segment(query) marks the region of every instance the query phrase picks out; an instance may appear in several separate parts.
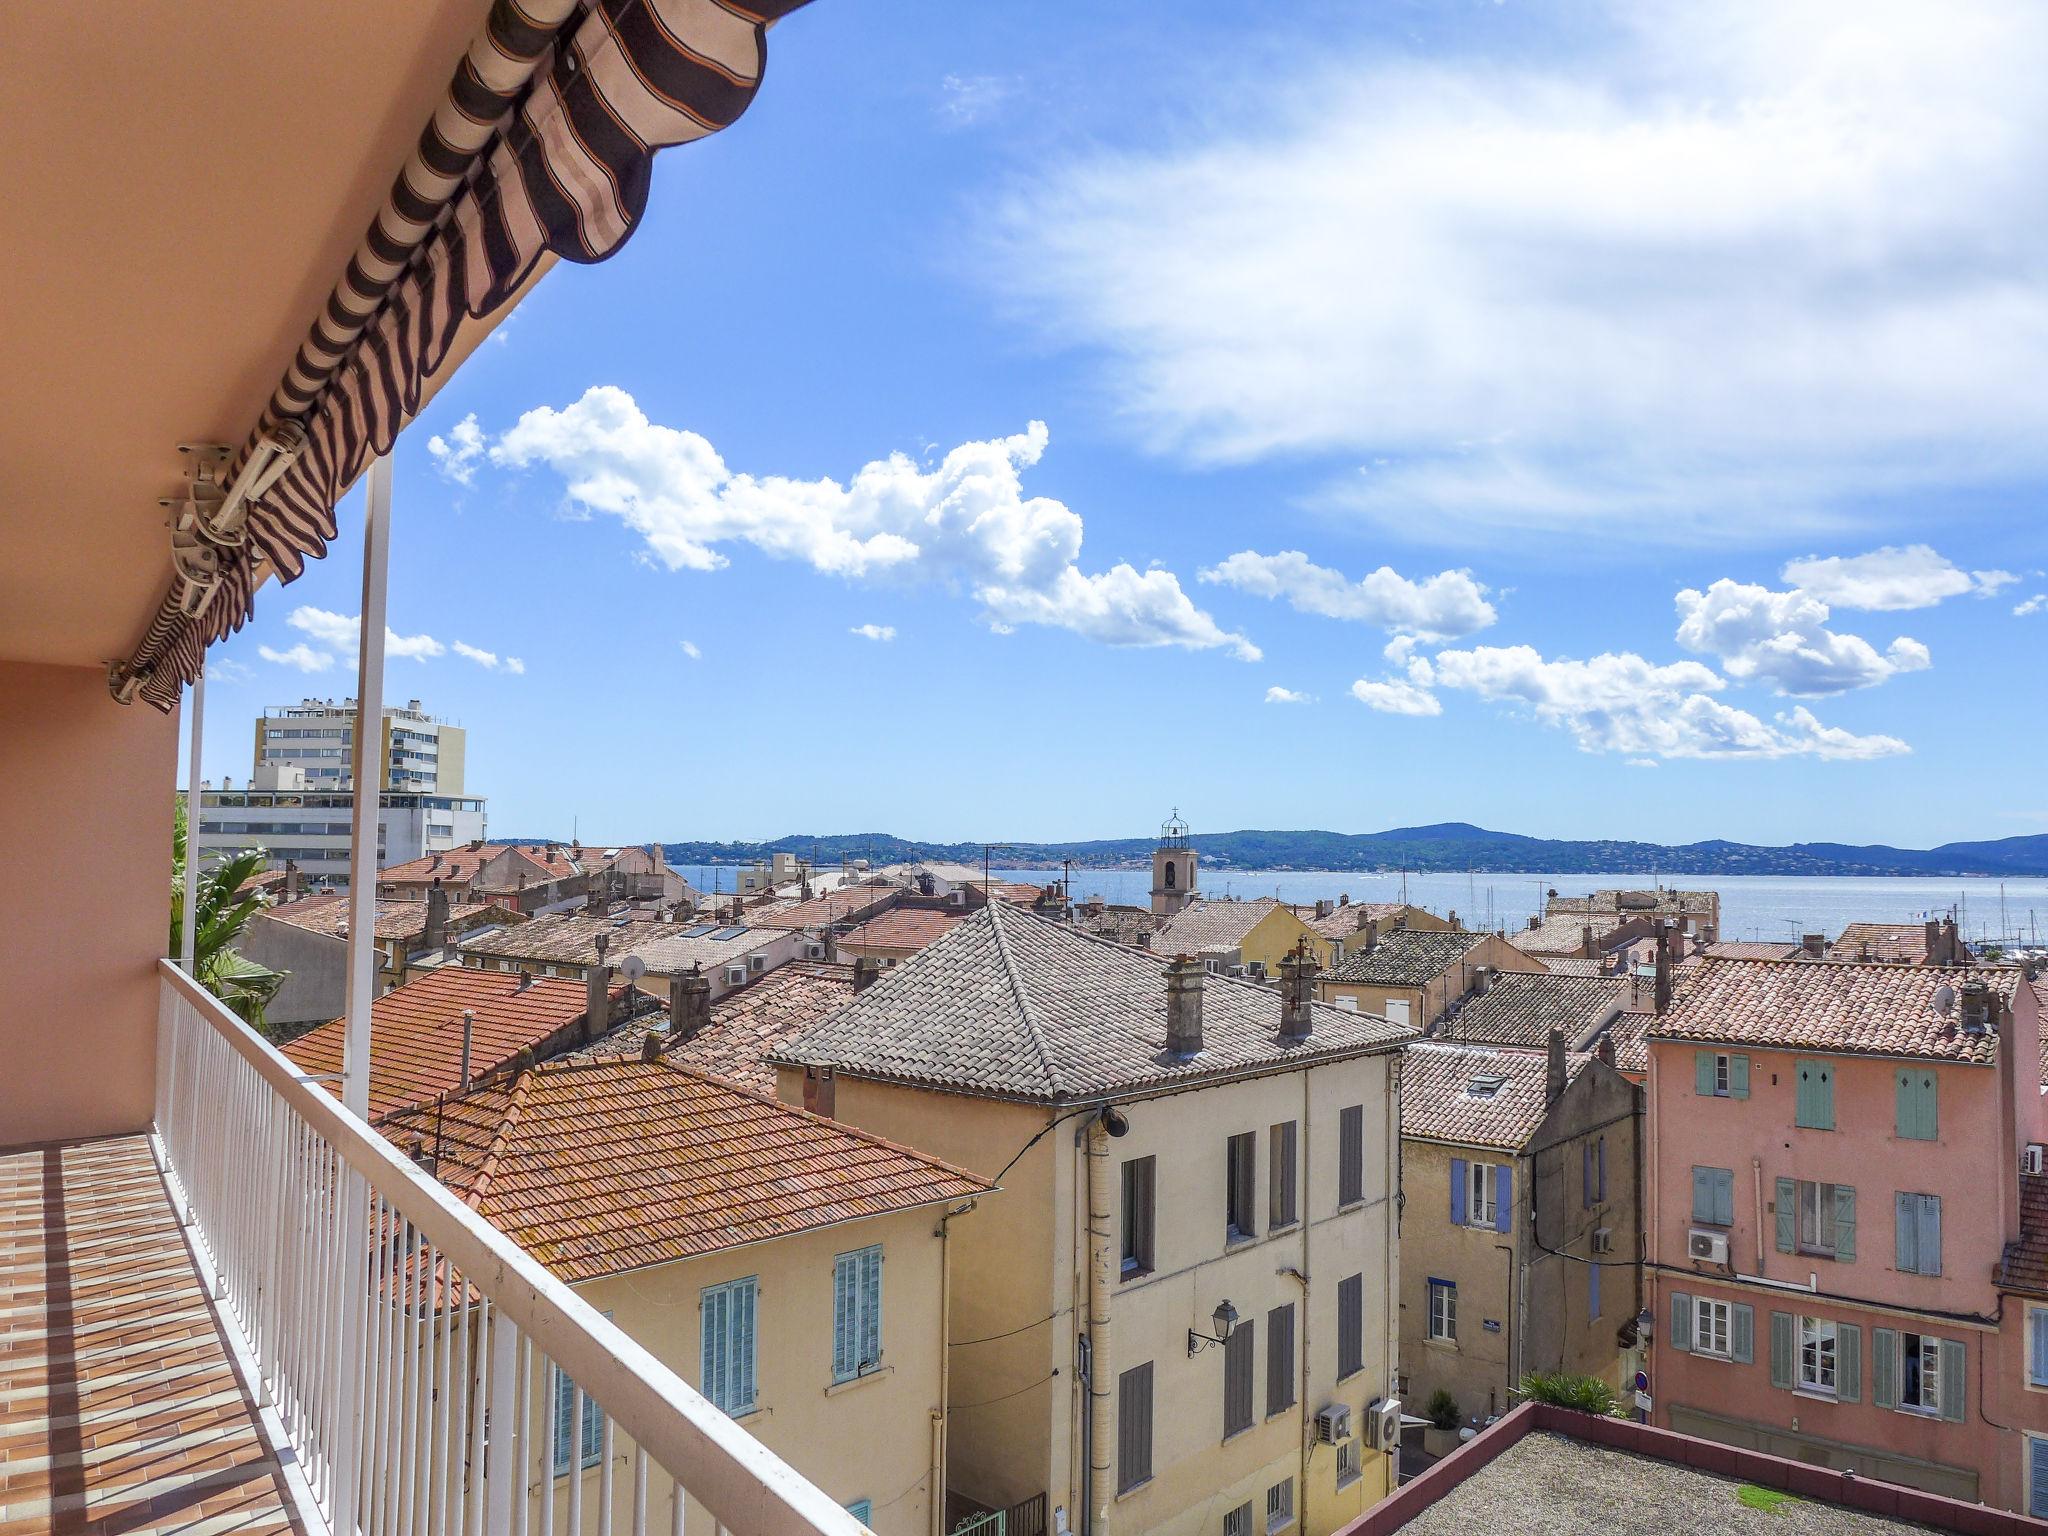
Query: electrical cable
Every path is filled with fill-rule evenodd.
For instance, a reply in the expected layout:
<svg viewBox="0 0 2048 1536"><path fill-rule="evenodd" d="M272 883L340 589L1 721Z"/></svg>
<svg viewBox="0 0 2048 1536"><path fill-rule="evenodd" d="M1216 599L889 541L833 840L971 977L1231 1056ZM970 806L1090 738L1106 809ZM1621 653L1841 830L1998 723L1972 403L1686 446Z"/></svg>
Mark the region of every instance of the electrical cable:
<svg viewBox="0 0 2048 1536"><path fill-rule="evenodd" d="M1055 1313L1000 1334L969 1340L950 1342L949 1347L964 1347L998 1341L1009 1338L1054 1321L1059 1314Z"/></svg>
<svg viewBox="0 0 2048 1536"><path fill-rule="evenodd" d="M1030 1383L1012 1392L993 1398L974 1403L954 1405L947 1410L949 1414L1000 1403L1047 1384L1057 1378L1059 1372L1055 1370L1046 1376Z"/></svg>

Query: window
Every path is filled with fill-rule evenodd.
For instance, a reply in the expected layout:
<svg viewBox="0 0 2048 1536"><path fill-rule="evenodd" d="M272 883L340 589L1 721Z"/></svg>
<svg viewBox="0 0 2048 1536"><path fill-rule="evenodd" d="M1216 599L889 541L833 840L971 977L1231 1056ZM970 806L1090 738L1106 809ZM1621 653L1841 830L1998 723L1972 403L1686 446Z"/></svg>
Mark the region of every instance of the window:
<svg viewBox="0 0 2048 1536"><path fill-rule="evenodd" d="M1791 1181L1778 1180L1780 1207L1777 1216L1781 1250L1823 1256L1846 1261L1854 1258L1855 1192L1851 1186L1803 1180ZM1784 1201L1789 1192L1793 1207L1791 1244L1785 1242L1787 1223Z"/></svg>
<svg viewBox="0 0 2048 1536"><path fill-rule="evenodd" d="M1834 1395L1837 1389L1837 1326L1830 1320L1801 1316L1797 1319L1798 1337L1798 1387L1803 1390Z"/></svg>
<svg viewBox="0 0 2048 1536"><path fill-rule="evenodd" d="M1746 1055L1698 1050L1695 1054L1695 1090L1698 1095L1746 1099L1749 1095L1750 1058Z"/></svg>
<svg viewBox="0 0 2048 1536"><path fill-rule="evenodd" d="M1119 1386L1118 1491L1124 1494L1148 1481L1152 1474L1153 1423L1153 1364L1149 1362L1120 1373Z"/></svg>
<svg viewBox="0 0 2048 1536"><path fill-rule="evenodd" d="M1692 1221L1699 1225L1733 1226L1733 1172L1728 1169L1694 1166L1692 1170L1693 1200Z"/></svg>
<svg viewBox="0 0 2048 1536"><path fill-rule="evenodd" d="M1267 1315L1268 1329L1266 1415L1270 1417L1291 1408L1296 1400L1295 1384L1294 1307L1291 1303L1271 1309Z"/></svg>
<svg viewBox="0 0 2048 1536"><path fill-rule="evenodd" d="M1467 1183L1466 1212L1468 1225L1489 1228L1496 1226L1498 1213L1496 1198L1496 1164L1474 1161L1466 1167Z"/></svg>
<svg viewBox="0 0 2048 1536"><path fill-rule="evenodd" d="M1800 1059L1795 1064L1795 1123L1798 1127L1831 1130L1835 1128L1833 1068L1830 1063L1815 1059Z"/></svg>
<svg viewBox="0 0 2048 1536"><path fill-rule="evenodd" d="M1274 1230L1293 1225L1297 1219L1297 1123L1291 1121L1271 1126L1269 1137L1269 1187L1268 1226Z"/></svg>
<svg viewBox="0 0 2048 1536"><path fill-rule="evenodd" d="M2048 1388L2048 1308L2029 1306L2027 1312L2028 1386Z"/></svg>
<svg viewBox="0 0 2048 1536"><path fill-rule="evenodd" d="M1227 1512L1223 1522L1223 1536L1251 1536L1252 1504L1248 1501L1243 1504Z"/></svg>
<svg viewBox="0 0 2048 1536"><path fill-rule="evenodd" d="M1939 1276L1942 1272L1941 1201L1940 1196L1900 1192L1895 1196L1895 1266L1900 1272Z"/></svg>
<svg viewBox="0 0 2048 1536"><path fill-rule="evenodd" d="M1604 1202L1607 1197L1607 1168L1605 1138L1601 1137L1582 1142L1582 1206L1589 1209Z"/></svg>
<svg viewBox="0 0 2048 1536"><path fill-rule="evenodd" d="M1294 1522L1294 1483L1291 1477L1269 1487L1266 1501L1267 1518L1266 1529L1270 1536L1286 1528Z"/></svg>
<svg viewBox="0 0 2048 1536"><path fill-rule="evenodd" d="M1966 1417L1965 1350L1962 1342L1923 1334L1873 1329L1874 1402L1879 1406L1941 1417L1955 1423Z"/></svg>
<svg viewBox="0 0 2048 1536"><path fill-rule="evenodd" d="M1406 999L1387 999L1383 1005L1382 1014L1388 1023L1406 1026L1410 1021L1410 1001Z"/></svg>
<svg viewBox="0 0 2048 1536"><path fill-rule="evenodd" d="M577 1413L576 1402L581 1401L581 1447L579 1465L584 1468L596 1465L602 1457L604 1412L595 1398L582 1394L569 1374L556 1367L553 1371L555 1386L555 1400L553 1414L553 1472L558 1477L570 1471L571 1447Z"/></svg>
<svg viewBox="0 0 2048 1536"><path fill-rule="evenodd" d="M1224 1345L1223 1435L1225 1439L1251 1427L1254 1419L1254 1400L1255 1324L1251 1319L1244 1319L1230 1332Z"/></svg>
<svg viewBox="0 0 2048 1536"><path fill-rule="evenodd" d="M1122 1165L1122 1274L1126 1277L1151 1272L1154 1262L1156 1158L1147 1156L1125 1161Z"/></svg>
<svg viewBox="0 0 2048 1536"><path fill-rule="evenodd" d="M844 1506L848 1513L864 1526L870 1526L872 1517L872 1501L868 1499L860 1499Z"/></svg>
<svg viewBox="0 0 2048 1536"><path fill-rule="evenodd" d="M1337 1446L1335 1482L1337 1489L1342 1490L1357 1480L1362 1474L1360 1442L1355 1439L1342 1442Z"/></svg>
<svg viewBox="0 0 2048 1536"><path fill-rule="evenodd" d="M1453 1281L1431 1278L1428 1282L1428 1337L1433 1341L1456 1342L1456 1321L1457 1289Z"/></svg>
<svg viewBox="0 0 2048 1536"><path fill-rule="evenodd" d="M756 1356L755 1321L758 1277L748 1277L705 1289L700 1298L702 1329L701 1390L714 1405L735 1418L756 1408Z"/></svg>
<svg viewBox="0 0 2048 1536"><path fill-rule="evenodd" d="M1251 1132L1228 1137L1226 1148L1227 1176L1227 1239L1234 1241L1256 1236L1255 1188L1256 1156L1255 1135Z"/></svg>
<svg viewBox="0 0 2048 1536"><path fill-rule="evenodd" d="M1693 1352L1742 1364L1753 1364L1755 1311L1751 1305L1673 1292L1671 1298L1671 1345L1680 1352ZM1789 1373L1791 1349L1790 1314L1776 1314L1785 1321L1784 1368ZM1774 1353L1779 1341L1774 1330L1773 1343Z"/></svg>
<svg viewBox="0 0 2048 1536"><path fill-rule="evenodd" d="M1339 1126L1339 1205L1346 1206L1361 1202L1364 1198L1364 1113L1362 1104L1341 1108Z"/></svg>
<svg viewBox="0 0 2048 1536"><path fill-rule="evenodd" d="M836 1256L834 1279L834 1380L842 1383L879 1368L882 1350L882 1248L877 1245Z"/></svg>
<svg viewBox="0 0 2048 1536"><path fill-rule="evenodd" d="M1338 1281L1338 1303L1337 1378L1341 1380L1363 1370L1362 1348L1364 1315L1362 1274L1355 1274Z"/></svg>
<svg viewBox="0 0 2048 1536"><path fill-rule="evenodd" d="M1942 1340L1934 1336L1911 1333L1900 1333L1900 1387L1899 1406L1932 1414L1941 1412L1942 1396Z"/></svg>
<svg viewBox="0 0 2048 1536"><path fill-rule="evenodd" d="M1696 1352L1727 1358L1731 1353L1731 1303L1703 1298L1695 1302L1693 1347Z"/></svg>
<svg viewBox="0 0 2048 1536"><path fill-rule="evenodd" d="M1900 1068L1896 1075L1896 1108L1895 1131L1899 1139L1938 1140L1938 1094L1936 1073L1932 1067Z"/></svg>
<svg viewBox="0 0 2048 1536"><path fill-rule="evenodd" d="M1176 867L1174 862L1170 860L1164 864L1164 887L1170 891L1176 888L1177 880Z"/></svg>

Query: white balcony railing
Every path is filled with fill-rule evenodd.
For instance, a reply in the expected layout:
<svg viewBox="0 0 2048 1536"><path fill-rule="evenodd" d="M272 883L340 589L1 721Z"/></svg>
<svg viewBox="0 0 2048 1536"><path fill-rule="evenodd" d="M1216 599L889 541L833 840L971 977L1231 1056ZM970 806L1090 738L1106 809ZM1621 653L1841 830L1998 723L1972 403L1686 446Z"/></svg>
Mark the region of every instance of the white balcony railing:
<svg viewBox="0 0 2048 1536"><path fill-rule="evenodd" d="M686 1491L720 1527L749 1536L862 1536L862 1525L356 1118L171 963L162 963L156 1126L161 1154L226 1318L239 1331L263 1405L274 1411L330 1531L351 1533L490 1534L684 1531Z"/></svg>

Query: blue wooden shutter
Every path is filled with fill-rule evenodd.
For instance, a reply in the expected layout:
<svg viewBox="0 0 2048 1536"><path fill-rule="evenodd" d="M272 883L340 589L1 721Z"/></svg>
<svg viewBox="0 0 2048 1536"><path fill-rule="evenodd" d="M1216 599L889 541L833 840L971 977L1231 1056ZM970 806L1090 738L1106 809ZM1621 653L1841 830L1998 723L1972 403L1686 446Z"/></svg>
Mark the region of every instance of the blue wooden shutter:
<svg viewBox="0 0 2048 1536"><path fill-rule="evenodd" d="M1693 1220L1697 1223L1711 1223L1713 1219L1713 1205L1714 1197L1711 1170L1695 1165L1693 1169Z"/></svg>
<svg viewBox="0 0 2048 1536"><path fill-rule="evenodd" d="M1716 1169L1717 1177L1716 1213L1718 1222L1724 1226L1732 1226L1734 1215L1733 1184L1733 1171Z"/></svg>
<svg viewBox="0 0 2048 1536"><path fill-rule="evenodd" d="M1909 1194L1900 1192L1895 1195L1895 1268L1902 1272L1912 1273L1918 1271L1917 1216L1915 1198Z"/></svg>
<svg viewBox="0 0 2048 1536"><path fill-rule="evenodd" d="M1834 1188L1835 1210L1835 1256L1838 1261L1853 1261L1856 1255L1856 1208L1854 1187L1837 1184Z"/></svg>
<svg viewBox="0 0 2048 1536"><path fill-rule="evenodd" d="M1716 1087L1716 1076L1715 1053L1704 1051L1695 1051L1695 1090L1697 1095L1714 1096Z"/></svg>
<svg viewBox="0 0 2048 1536"><path fill-rule="evenodd" d="M848 1513L864 1526L871 1526L872 1514L872 1501L868 1499L861 1499L845 1506Z"/></svg>
<svg viewBox="0 0 2048 1536"><path fill-rule="evenodd" d="M846 1381L858 1373L859 1362L855 1340L857 1297L857 1254L841 1254L835 1260L834 1283L833 1374L835 1381Z"/></svg>
<svg viewBox="0 0 2048 1536"><path fill-rule="evenodd" d="M1775 1181L1775 1240L1778 1251L1789 1253L1796 1249L1797 1190L1795 1180L1779 1176Z"/></svg>
<svg viewBox="0 0 2048 1536"><path fill-rule="evenodd" d="M727 1347L731 1293L724 1287L711 1287L701 1297L701 1388L705 1396L716 1406L726 1410L730 1401L729 1389L730 1363Z"/></svg>
<svg viewBox="0 0 2048 1536"><path fill-rule="evenodd" d="M1607 1197L1607 1165L1605 1139L1603 1135L1598 1139L1597 1148L1597 1199L1603 1203Z"/></svg>
<svg viewBox="0 0 2048 1536"><path fill-rule="evenodd" d="M1920 1274L1940 1275L1943 1271L1941 1224L1941 1200L1939 1196L1923 1195L1917 1197L1917 1249Z"/></svg>
<svg viewBox="0 0 2048 1536"><path fill-rule="evenodd" d="M1730 1351L1732 1360L1737 1363L1748 1364L1753 1363L1754 1308L1747 1304L1737 1304L1730 1306Z"/></svg>
<svg viewBox="0 0 2048 1536"><path fill-rule="evenodd" d="M734 1350L738 1365L738 1403L741 1410L750 1410L756 1404L756 1309L757 1281L750 1277L736 1283L735 1330Z"/></svg>
<svg viewBox="0 0 2048 1536"><path fill-rule="evenodd" d="M2048 1518L2048 1437L2029 1435L2027 1440L2029 1465L2028 1492L2028 1513L2035 1518Z"/></svg>
<svg viewBox="0 0 2048 1536"><path fill-rule="evenodd" d="M1966 1358L1964 1344L1954 1340L1941 1340L1940 1345L1940 1412L1944 1421L1961 1422L1967 1417Z"/></svg>
<svg viewBox="0 0 2048 1536"><path fill-rule="evenodd" d="M861 1327L858 1341L860 1353L860 1369L871 1370L879 1366L882 1354L882 1277L883 1253L880 1246L866 1249L860 1257L860 1281Z"/></svg>
<svg viewBox="0 0 2048 1536"><path fill-rule="evenodd" d="M1513 1231L1513 1186L1511 1166L1504 1163L1496 1166L1495 1173L1496 1206L1494 1228L1499 1234Z"/></svg>
<svg viewBox="0 0 2048 1536"><path fill-rule="evenodd" d="M1892 1408L1897 1406L1898 1336L1895 1330L1874 1327L1872 1331L1872 1401L1877 1407Z"/></svg>
<svg viewBox="0 0 2048 1536"><path fill-rule="evenodd" d="M2048 1386L2048 1309L2031 1306L2028 1310L2028 1343L2030 1367L2029 1385Z"/></svg>
<svg viewBox="0 0 2048 1536"><path fill-rule="evenodd" d="M1466 1205L1468 1176L1466 1159L1454 1158L1450 1160L1450 1219L1453 1225L1464 1225L1466 1220Z"/></svg>
<svg viewBox="0 0 2048 1536"><path fill-rule="evenodd" d="M1795 1320L1792 1313L1774 1310L1770 1315L1770 1381L1774 1388L1789 1390L1795 1385Z"/></svg>
<svg viewBox="0 0 2048 1536"><path fill-rule="evenodd" d="M1749 1098L1750 1058L1746 1055L1730 1055L1729 1060L1729 1096L1736 1099L1745 1099Z"/></svg>
<svg viewBox="0 0 2048 1536"><path fill-rule="evenodd" d="M555 1393L553 1464L557 1476L567 1472L571 1462L571 1448L574 1435L574 1385L568 1373L554 1367Z"/></svg>
<svg viewBox="0 0 2048 1536"><path fill-rule="evenodd" d="M1692 1322L1691 1299L1687 1293L1673 1291L1672 1296L1670 1342L1672 1349L1681 1352L1690 1352L1692 1348Z"/></svg>
<svg viewBox="0 0 2048 1536"><path fill-rule="evenodd" d="M1837 1396L1840 1401L1849 1402L1859 1401L1861 1394L1861 1343L1862 1329L1859 1325L1837 1324Z"/></svg>

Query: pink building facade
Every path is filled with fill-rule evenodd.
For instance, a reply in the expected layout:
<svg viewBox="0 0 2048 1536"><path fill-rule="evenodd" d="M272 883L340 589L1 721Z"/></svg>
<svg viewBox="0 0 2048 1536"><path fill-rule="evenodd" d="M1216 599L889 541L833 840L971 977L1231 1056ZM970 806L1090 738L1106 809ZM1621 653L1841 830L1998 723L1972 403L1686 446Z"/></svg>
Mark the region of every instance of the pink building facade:
<svg viewBox="0 0 2048 1536"><path fill-rule="evenodd" d="M2027 1146L2048 1140L2042 1097L2040 997L2016 970L1905 969L1853 964L1707 959L1649 1038L1651 1387L1654 1423L1691 1434L2013 1510L2048 1509L2048 1312L2038 1355L2030 1355L2027 1306L2003 1276L2024 1238L2021 1200Z"/></svg>

